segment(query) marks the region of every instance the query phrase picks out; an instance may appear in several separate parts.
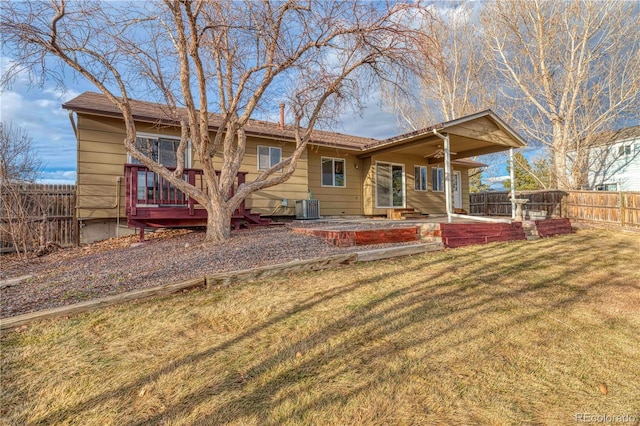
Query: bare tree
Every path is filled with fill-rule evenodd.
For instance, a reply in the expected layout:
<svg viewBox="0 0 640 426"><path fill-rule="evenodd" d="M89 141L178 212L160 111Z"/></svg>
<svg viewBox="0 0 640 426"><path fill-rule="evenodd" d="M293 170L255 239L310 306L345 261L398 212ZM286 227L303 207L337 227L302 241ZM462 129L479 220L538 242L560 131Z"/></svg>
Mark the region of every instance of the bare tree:
<svg viewBox="0 0 640 426"><path fill-rule="evenodd" d="M376 78L382 77L405 61L412 20L420 9L408 4L395 4L388 7L351 1L217 1L178 1L125 3L55 0L51 2L12 3L5 5L0 27L15 62L15 69L27 68L39 76L55 77L56 69L50 67L52 58L61 62L95 85L122 112L126 130L125 146L131 156L193 198L208 211L206 241L224 241L229 237L231 215L244 199L253 192L284 182L294 173L297 161L304 152L315 126L349 104L354 105ZM286 99L292 108L296 142L293 154L238 188L232 198L228 195L244 159L246 143L245 127L254 112L271 104L274 98ZM167 104L167 112L181 123L182 136L177 155L178 164L175 173L147 157L136 146L136 128L129 99L139 87ZM206 190L200 190L181 179L188 139L203 167ZM208 127L210 111L221 114L222 124L212 133ZM178 115L178 107L185 107L186 114Z"/></svg>
<svg viewBox="0 0 640 426"><path fill-rule="evenodd" d="M31 138L26 130L20 127L14 127L12 123L0 122L0 183L19 182L35 182L42 172L43 163L40 157L35 151L33 139Z"/></svg>
<svg viewBox="0 0 640 426"><path fill-rule="evenodd" d="M561 189L581 188L584 184L591 149L599 133L625 121L637 121L640 96L640 33L636 30L640 8L632 2L577 0L558 2L535 0L498 0L485 4L482 21L486 39L493 56L491 63L496 72L495 78L501 88L502 105L511 105L517 128L530 140L539 141L551 150L557 187Z"/></svg>
<svg viewBox="0 0 640 426"><path fill-rule="evenodd" d="M415 47L415 58L411 68L413 78L401 85L387 85L384 93L386 103L399 119L401 125L409 130L417 130L440 122L449 121L491 107L495 102L491 85L487 84L486 60L482 47L482 35L477 28L477 14L472 3L451 2L431 5L428 10L433 13L434 19L430 21L423 21L419 34L419 41ZM482 169L475 168L468 171L470 179L473 178L475 191L489 188L481 184ZM406 90L407 86L416 90Z"/></svg>
<svg viewBox="0 0 640 426"><path fill-rule="evenodd" d="M404 87L390 86L385 93L387 103L398 116L404 126L411 130L415 130L429 126L439 122L447 121L485 109L493 104L492 93L487 86L485 72L486 60L482 50L481 33L477 31L476 12L470 3L440 3L437 8L433 5L427 9L433 13L434 19L430 21L424 21L419 34L420 39L415 48L416 60L412 63L413 81L404 82L416 90L408 90Z"/></svg>
<svg viewBox="0 0 640 426"><path fill-rule="evenodd" d="M29 249L39 244L41 226L37 226L38 220L43 215L44 209L41 197L29 191L30 187L42 173L42 160L35 151L33 141L26 130L20 127L14 127L11 123L1 122L0 127L0 235L12 245L20 256L26 257Z"/></svg>

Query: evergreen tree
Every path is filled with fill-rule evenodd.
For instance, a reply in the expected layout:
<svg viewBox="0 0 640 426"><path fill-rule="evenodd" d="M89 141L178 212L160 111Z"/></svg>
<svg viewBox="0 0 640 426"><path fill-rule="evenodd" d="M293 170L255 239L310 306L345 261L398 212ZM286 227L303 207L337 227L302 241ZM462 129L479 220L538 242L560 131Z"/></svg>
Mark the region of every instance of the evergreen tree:
<svg viewBox="0 0 640 426"><path fill-rule="evenodd" d="M475 168L473 169L469 169L468 174L469 172L469 189L470 193L474 193L486 191L491 187L487 184L482 182L482 176L483 168Z"/></svg>
<svg viewBox="0 0 640 426"><path fill-rule="evenodd" d="M534 176L531 166L528 161L520 151L514 153L514 165L515 189L519 191L526 190L534 190L541 189L542 186ZM502 183L507 190L511 190L511 180L508 179ZM507 171L510 176L510 164L507 164Z"/></svg>
<svg viewBox="0 0 640 426"><path fill-rule="evenodd" d="M537 179L540 187L539 189L552 189L556 188L556 180L554 176L553 168L551 162L548 157L541 156L533 159L533 165L532 169L534 175Z"/></svg>

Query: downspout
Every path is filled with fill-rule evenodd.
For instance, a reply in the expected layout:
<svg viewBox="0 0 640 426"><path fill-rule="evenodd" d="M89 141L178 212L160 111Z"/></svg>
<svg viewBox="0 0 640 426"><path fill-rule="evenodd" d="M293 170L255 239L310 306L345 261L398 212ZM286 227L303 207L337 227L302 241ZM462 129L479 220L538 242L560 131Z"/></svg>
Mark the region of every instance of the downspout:
<svg viewBox="0 0 640 426"><path fill-rule="evenodd" d="M119 238L120 218L120 192L121 180L121 176L117 176L116 179L116 201L115 205L116 211L116 238Z"/></svg>
<svg viewBox="0 0 640 426"><path fill-rule="evenodd" d="M450 147L450 140L448 134L444 135L438 133L437 129L432 129L433 134L440 138L444 141L444 152L445 174L445 201L447 216L448 223L452 223L452 199L451 170Z"/></svg>
<svg viewBox="0 0 640 426"><path fill-rule="evenodd" d="M77 127L73 118L73 115L74 111L70 110L69 113L69 117L72 127L75 137L76 135L76 140L78 140L78 132Z"/></svg>
<svg viewBox="0 0 640 426"><path fill-rule="evenodd" d="M511 195L511 201L512 213L511 218L514 219L516 218L516 214L515 191L515 180L514 159L514 155L513 148L510 148L510 173Z"/></svg>

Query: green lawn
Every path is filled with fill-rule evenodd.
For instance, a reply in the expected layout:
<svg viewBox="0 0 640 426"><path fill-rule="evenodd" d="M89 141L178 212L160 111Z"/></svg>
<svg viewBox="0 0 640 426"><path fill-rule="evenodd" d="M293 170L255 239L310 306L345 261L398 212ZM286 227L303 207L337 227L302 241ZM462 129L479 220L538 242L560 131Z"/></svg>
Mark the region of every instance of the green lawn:
<svg viewBox="0 0 640 426"><path fill-rule="evenodd" d="M576 414L631 415L640 418L640 234L585 229L575 234L530 242L496 243L267 280L211 292L202 290L142 303L128 304L66 319L43 322L2 337L2 372L1 421L7 424L245 424L266 425L303 424L573 424Z"/></svg>

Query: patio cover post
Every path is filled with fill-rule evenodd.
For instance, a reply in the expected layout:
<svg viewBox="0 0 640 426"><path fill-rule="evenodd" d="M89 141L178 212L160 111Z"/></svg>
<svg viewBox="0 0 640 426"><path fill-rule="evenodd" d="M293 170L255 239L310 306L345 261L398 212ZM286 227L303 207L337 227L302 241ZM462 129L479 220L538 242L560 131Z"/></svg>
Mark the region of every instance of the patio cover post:
<svg viewBox="0 0 640 426"><path fill-rule="evenodd" d="M444 135L440 134L437 129L433 129L432 132L444 141L444 152L445 174L444 178L445 190L445 196L446 198L445 203L448 221L448 223L452 223L452 198L451 171L450 146L450 139L448 133Z"/></svg>
<svg viewBox="0 0 640 426"><path fill-rule="evenodd" d="M444 134L444 150L445 158L444 156L445 166L445 186L446 208L448 220L448 224L452 222L452 194L451 169L450 146L450 139L448 134Z"/></svg>
<svg viewBox="0 0 640 426"><path fill-rule="evenodd" d="M510 148L510 156L509 160L510 168L510 173L511 195L512 217L514 220L516 216L515 189L515 182L514 159L514 155L513 148Z"/></svg>

